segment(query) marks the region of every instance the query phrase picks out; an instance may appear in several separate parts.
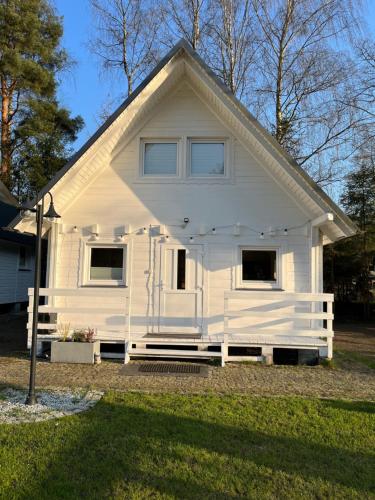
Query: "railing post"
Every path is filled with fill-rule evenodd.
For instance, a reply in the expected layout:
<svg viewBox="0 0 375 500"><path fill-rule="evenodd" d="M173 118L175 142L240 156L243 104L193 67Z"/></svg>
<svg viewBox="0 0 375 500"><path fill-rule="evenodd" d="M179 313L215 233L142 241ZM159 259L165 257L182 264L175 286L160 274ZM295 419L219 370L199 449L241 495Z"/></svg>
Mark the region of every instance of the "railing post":
<svg viewBox="0 0 375 500"><path fill-rule="evenodd" d="M229 300L228 296L224 295L224 321L223 340L221 350L222 351L221 366L224 367L226 362L228 358L228 333L227 333L229 325L229 322L227 314L229 306Z"/></svg>
<svg viewBox="0 0 375 500"><path fill-rule="evenodd" d="M333 355L333 341L332 337L327 337L327 346L328 350L327 355L328 359L332 359ZM328 316L333 314L333 304L331 300L327 300L327 312ZM333 332L333 320L329 318L328 320L327 318L327 331Z"/></svg>
<svg viewBox="0 0 375 500"><path fill-rule="evenodd" d="M130 357L129 353L131 348L131 342L130 321L130 294L128 293L125 299L125 323L126 321L128 331L127 340L125 340L124 357L124 364L126 364L130 362Z"/></svg>
<svg viewBox="0 0 375 500"><path fill-rule="evenodd" d="M29 296L28 311L29 309L28 316L28 324L27 333L28 331L27 340L27 346L28 350L30 345L31 348L32 331L33 315L33 297L34 289L29 287L28 292Z"/></svg>

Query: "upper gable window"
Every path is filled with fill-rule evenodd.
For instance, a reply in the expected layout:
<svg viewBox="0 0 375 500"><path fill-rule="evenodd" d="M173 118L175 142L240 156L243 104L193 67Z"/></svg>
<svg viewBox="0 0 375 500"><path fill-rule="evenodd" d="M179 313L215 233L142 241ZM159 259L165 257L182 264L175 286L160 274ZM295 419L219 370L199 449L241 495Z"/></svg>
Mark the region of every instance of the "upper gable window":
<svg viewBox="0 0 375 500"><path fill-rule="evenodd" d="M195 177L222 177L226 175L225 156L225 141L197 140L190 140L190 176Z"/></svg>
<svg viewBox="0 0 375 500"><path fill-rule="evenodd" d="M143 176L177 176L177 157L178 145L177 141L170 140L162 141L143 141Z"/></svg>

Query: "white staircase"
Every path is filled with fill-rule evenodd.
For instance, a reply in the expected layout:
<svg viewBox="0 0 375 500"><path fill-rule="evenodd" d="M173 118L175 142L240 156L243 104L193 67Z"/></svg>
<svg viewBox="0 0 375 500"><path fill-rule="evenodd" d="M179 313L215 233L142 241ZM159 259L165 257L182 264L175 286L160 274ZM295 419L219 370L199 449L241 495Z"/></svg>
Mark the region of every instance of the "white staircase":
<svg viewBox="0 0 375 500"><path fill-rule="evenodd" d="M195 338L179 336L170 336L161 338L157 338L149 336L144 337L136 340L134 339L125 342L125 363L129 362L131 358L142 357L181 359L216 359L220 360L220 364L224 366L224 358L222 348L222 342L210 342L208 343L200 338ZM214 351L208 350L208 346L214 346L217 350Z"/></svg>

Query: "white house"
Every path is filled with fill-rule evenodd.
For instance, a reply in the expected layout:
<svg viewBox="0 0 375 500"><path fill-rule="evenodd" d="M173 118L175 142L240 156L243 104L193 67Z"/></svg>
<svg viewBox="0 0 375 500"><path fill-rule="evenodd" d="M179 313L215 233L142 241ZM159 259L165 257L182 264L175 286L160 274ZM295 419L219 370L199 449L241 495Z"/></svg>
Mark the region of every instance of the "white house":
<svg viewBox="0 0 375 500"><path fill-rule="evenodd" d="M16 200L7 189L4 184L0 180L0 312L17 311L24 304L28 302L28 288L33 285L34 267L34 238L3 229L14 219L18 212Z"/></svg>
<svg viewBox="0 0 375 500"><path fill-rule="evenodd" d="M56 324L69 323L71 328L89 326L96 328L104 351L126 350L125 361L134 356L184 357L197 358L218 357L222 361L241 358L258 359L284 348L320 351L321 356L332 357L332 295L322 294L322 245L355 234L355 226L213 74L186 42L180 41L144 81L45 188L38 199L51 190L61 219L44 227L49 243L48 268L48 288L41 290L49 302L40 311L51 314L49 324L39 324L39 342L49 342L59 336ZM21 232L34 232L34 219L17 217L11 225Z"/></svg>

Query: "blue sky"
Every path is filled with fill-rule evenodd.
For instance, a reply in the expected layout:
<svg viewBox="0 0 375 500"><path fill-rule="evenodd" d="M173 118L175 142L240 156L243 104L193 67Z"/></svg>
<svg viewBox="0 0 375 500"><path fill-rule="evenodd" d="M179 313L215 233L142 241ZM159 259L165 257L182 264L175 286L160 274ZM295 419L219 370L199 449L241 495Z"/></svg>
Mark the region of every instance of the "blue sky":
<svg viewBox="0 0 375 500"><path fill-rule="evenodd" d="M121 94L122 87L121 81L101 75L100 65L98 59L90 53L87 45L89 40L92 21L88 0L55 0L54 2L59 15L63 16L64 30L63 45L75 62L74 66L62 75L59 91L59 97L61 104L69 108L73 115L81 115L85 121L85 125L74 145L74 149L78 149L96 130L100 124L99 116L104 104ZM364 17L369 25L369 30L375 32L375 0L368 0Z"/></svg>
<svg viewBox="0 0 375 500"><path fill-rule="evenodd" d="M99 61L90 52L87 46L90 34L92 20L89 7L88 0L54 0L58 15L63 16L64 32L62 44L75 63L72 67L61 76L61 84L59 90L59 99L61 104L69 108L73 115L81 115L85 121L85 125L78 139L74 145L74 149L78 149L96 130L100 124L99 115L104 103L112 96L118 96L121 92L120 82L106 78L101 72Z"/></svg>

